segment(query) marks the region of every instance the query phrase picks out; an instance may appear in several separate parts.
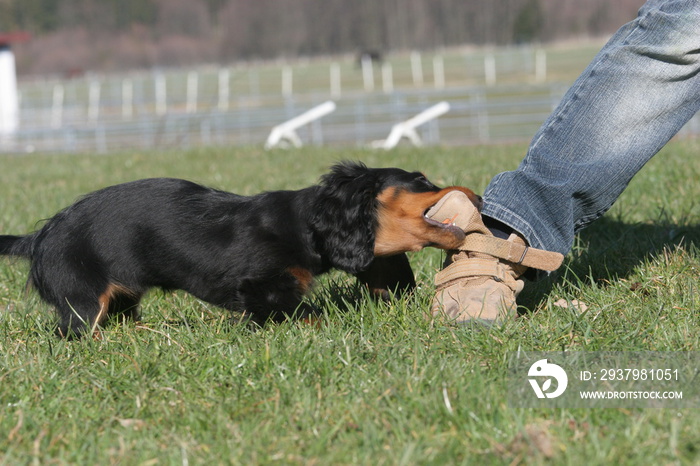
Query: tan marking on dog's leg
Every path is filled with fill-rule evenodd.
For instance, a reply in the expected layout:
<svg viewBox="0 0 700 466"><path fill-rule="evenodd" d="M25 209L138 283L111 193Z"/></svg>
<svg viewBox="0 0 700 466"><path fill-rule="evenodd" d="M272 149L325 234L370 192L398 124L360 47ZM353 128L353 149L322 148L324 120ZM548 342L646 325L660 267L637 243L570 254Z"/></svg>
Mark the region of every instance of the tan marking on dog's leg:
<svg viewBox="0 0 700 466"><path fill-rule="evenodd" d="M301 320L304 324L314 328L318 330L322 327L323 322L320 316L306 316L301 319Z"/></svg>
<svg viewBox="0 0 700 466"><path fill-rule="evenodd" d="M96 328L107 318L111 302L117 295L122 294L132 296L135 294L121 285L114 283L110 283L102 294L98 299L100 307L95 319L92 323L91 330L94 336L100 332Z"/></svg>

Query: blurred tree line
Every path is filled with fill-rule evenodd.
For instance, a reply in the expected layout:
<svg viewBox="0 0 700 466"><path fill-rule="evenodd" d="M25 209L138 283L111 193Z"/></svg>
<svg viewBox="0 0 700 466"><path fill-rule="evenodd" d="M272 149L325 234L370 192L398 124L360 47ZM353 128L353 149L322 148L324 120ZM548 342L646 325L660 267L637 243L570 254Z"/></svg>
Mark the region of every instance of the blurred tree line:
<svg viewBox="0 0 700 466"><path fill-rule="evenodd" d="M432 48L465 44L503 44L553 40L610 33L634 17L644 0L462 0L0 0L0 31L27 30L34 34L35 40L22 46L28 53L19 62L21 72L63 72L68 68L103 69L180 65L198 62L355 52L365 49L382 51Z"/></svg>

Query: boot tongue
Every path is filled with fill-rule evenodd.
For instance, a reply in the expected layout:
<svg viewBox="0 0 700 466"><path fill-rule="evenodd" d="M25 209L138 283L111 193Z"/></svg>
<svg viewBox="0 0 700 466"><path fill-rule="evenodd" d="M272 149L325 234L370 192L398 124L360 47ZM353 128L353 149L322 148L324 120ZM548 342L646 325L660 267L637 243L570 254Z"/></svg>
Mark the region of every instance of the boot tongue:
<svg viewBox="0 0 700 466"><path fill-rule="evenodd" d="M479 233L490 235L492 234L484 225L479 211L469 199L465 193L455 190L447 193L433 206L425 213L426 217L441 223L451 223L462 229L466 234L473 233ZM469 257L487 259L496 261L497 259L486 254L473 251L462 250L459 250L448 253L447 261L454 261Z"/></svg>
<svg viewBox="0 0 700 466"><path fill-rule="evenodd" d="M467 233L476 232L486 234L490 234L489 230L484 226L481 216L478 210L470 200L465 193L455 190L447 193L433 206L425 213L426 217L431 219L440 223L450 223L456 225Z"/></svg>

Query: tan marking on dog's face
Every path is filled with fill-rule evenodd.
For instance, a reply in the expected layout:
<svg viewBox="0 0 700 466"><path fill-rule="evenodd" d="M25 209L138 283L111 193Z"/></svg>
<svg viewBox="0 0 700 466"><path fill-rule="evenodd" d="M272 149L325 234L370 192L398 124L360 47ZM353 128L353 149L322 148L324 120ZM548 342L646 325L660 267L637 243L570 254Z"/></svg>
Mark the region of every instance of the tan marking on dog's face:
<svg viewBox="0 0 700 466"><path fill-rule="evenodd" d="M301 294L306 294L310 288L312 284L313 280L313 274L307 269L300 267L290 267L286 269L297 281L299 290Z"/></svg>
<svg viewBox="0 0 700 466"><path fill-rule="evenodd" d="M469 189L463 187L453 186L436 192L416 193L396 187L390 187L380 193L377 198L379 202L378 213L378 225L376 233L374 252L375 256L391 255L409 251L417 251L427 246L432 246L444 249L455 249L463 242L465 235L461 230L428 223L424 217L425 212L442 198L447 192L457 190L465 193L475 206L480 207L481 199Z"/></svg>

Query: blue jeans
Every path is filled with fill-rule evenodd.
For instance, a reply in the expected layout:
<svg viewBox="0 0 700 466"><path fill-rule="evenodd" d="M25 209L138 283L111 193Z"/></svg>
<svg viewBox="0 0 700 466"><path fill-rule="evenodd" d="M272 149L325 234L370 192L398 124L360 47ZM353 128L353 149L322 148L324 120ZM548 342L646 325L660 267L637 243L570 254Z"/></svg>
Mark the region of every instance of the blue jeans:
<svg viewBox="0 0 700 466"><path fill-rule="evenodd" d="M491 181L484 194L483 215L499 220L522 234L533 247L567 254L572 246L575 233L603 215L612 205L643 165L663 147L700 108L700 0L650 0L640 10L637 18L620 29L596 56L533 138L526 157L515 171L499 174Z"/></svg>

